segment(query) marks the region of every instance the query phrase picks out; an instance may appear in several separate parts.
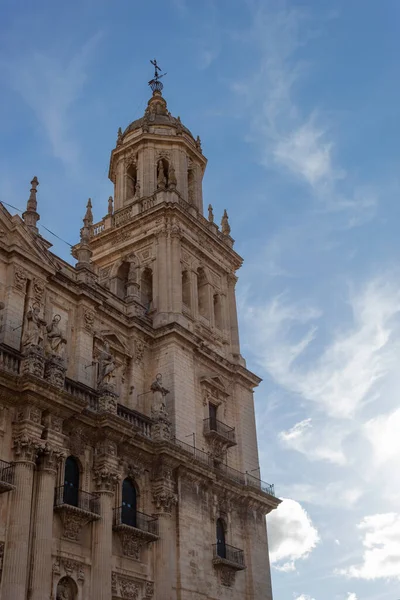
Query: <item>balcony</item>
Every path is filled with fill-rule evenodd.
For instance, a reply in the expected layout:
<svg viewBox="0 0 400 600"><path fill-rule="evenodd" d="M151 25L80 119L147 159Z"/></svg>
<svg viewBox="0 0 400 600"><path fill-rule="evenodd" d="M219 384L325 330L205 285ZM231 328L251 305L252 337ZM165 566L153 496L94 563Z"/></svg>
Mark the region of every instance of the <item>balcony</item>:
<svg viewBox="0 0 400 600"><path fill-rule="evenodd" d="M54 503L54 510L59 513L63 526L63 537L72 541L79 542L82 528L90 522L100 519L100 509L98 495L73 488L67 485L63 485L55 488Z"/></svg>
<svg viewBox="0 0 400 600"><path fill-rule="evenodd" d="M5 461L0 460L0 494L10 491L15 489L14 482L14 465Z"/></svg>
<svg viewBox="0 0 400 600"><path fill-rule="evenodd" d="M151 438L151 431L152 419L143 414L119 404L117 406L117 415L127 421L142 435L147 438Z"/></svg>
<svg viewBox="0 0 400 600"><path fill-rule="evenodd" d="M236 441L235 428L229 426L213 418L208 418L203 421L203 430L204 436L208 438L217 440L223 443L226 447L230 447L236 445Z"/></svg>
<svg viewBox="0 0 400 600"><path fill-rule="evenodd" d="M155 541L159 538L158 519L149 515L122 506L114 509L113 530L118 533L121 542L122 550L124 555L137 560L140 558L140 553L141 549L144 545Z"/></svg>
<svg viewBox="0 0 400 600"><path fill-rule="evenodd" d="M213 565L218 567L219 566L228 567L233 570L236 571L244 570L246 568L244 560L244 554L243 550L230 546L226 544L219 543L213 545Z"/></svg>

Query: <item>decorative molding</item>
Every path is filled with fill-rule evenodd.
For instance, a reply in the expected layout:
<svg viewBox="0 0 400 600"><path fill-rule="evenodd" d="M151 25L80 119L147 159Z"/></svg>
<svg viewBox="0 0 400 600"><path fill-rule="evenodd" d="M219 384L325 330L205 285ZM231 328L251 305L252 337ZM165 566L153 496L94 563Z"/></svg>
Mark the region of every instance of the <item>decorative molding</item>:
<svg viewBox="0 0 400 600"><path fill-rule="evenodd" d="M139 598L143 598L145 600L152 598L154 591L154 586L153 582L145 581L127 576L116 572L112 572L112 594L114 598L120 598L124 600L139 600Z"/></svg>
<svg viewBox="0 0 400 600"><path fill-rule="evenodd" d="M113 470L106 467L102 467L94 470L93 476L97 487L98 491L110 491L112 492L120 479L120 475Z"/></svg>
<svg viewBox="0 0 400 600"><path fill-rule="evenodd" d="M33 292L33 296L38 303L42 303L46 284L45 281L35 277L33 280L33 286L32 284Z"/></svg>
<svg viewBox="0 0 400 600"><path fill-rule="evenodd" d="M13 448L16 462L21 462L34 463L36 459L38 453L40 449L40 445L37 441L30 437L24 433L14 439L13 444Z"/></svg>
<svg viewBox="0 0 400 600"><path fill-rule="evenodd" d="M61 506L54 508L59 512L63 527L63 537L68 540L76 542L79 542L82 529L85 525L94 520L99 520L99 516L79 508L70 505L62 504Z"/></svg>

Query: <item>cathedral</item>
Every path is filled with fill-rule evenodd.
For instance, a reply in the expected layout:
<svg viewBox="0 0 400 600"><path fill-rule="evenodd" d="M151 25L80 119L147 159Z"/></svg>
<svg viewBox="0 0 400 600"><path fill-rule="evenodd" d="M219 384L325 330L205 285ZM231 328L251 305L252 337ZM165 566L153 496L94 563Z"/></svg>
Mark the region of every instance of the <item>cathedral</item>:
<svg viewBox="0 0 400 600"><path fill-rule="evenodd" d="M219 227L210 204L204 217L202 183L207 161L200 142L178 118L171 115L164 98L157 64L150 85L152 93L143 116L119 131L110 159L109 177L115 187L101 222L93 223L91 199L87 204L79 241L72 249L75 267L51 253L51 244L38 232L39 209L38 178L33 178L25 212L19 217L0 205L0 600L272 600L271 580L265 515L279 505L273 486L260 480L253 393L261 379L248 370L240 352L235 287L242 258L236 253L226 210Z"/></svg>

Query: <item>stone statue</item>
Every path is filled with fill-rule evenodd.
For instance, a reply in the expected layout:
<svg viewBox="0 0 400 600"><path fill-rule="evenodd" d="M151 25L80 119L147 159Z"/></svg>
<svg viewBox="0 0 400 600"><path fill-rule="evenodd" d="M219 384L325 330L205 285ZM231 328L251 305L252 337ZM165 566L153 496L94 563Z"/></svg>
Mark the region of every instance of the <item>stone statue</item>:
<svg viewBox="0 0 400 600"><path fill-rule="evenodd" d="M36 303L26 312L26 321L25 330L22 339L22 348L25 350L34 346L42 348L44 339L43 328L47 323L39 316L40 312L40 306Z"/></svg>
<svg viewBox="0 0 400 600"><path fill-rule="evenodd" d="M98 373L98 377L97 381L99 387L104 384L110 384L114 376L114 372L116 368L116 364L112 355L110 352L110 347L107 341L104 344L104 349L100 352L98 362L99 366Z"/></svg>
<svg viewBox="0 0 400 600"><path fill-rule="evenodd" d="M135 191L135 196L133 197L137 198L140 198L140 183L138 179L136 182Z"/></svg>
<svg viewBox="0 0 400 600"><path fill-rule="evenodd" d="M57 589L56 596L56 600L73 600L73 594L68 584L63 581L62 581L58 584Z"/></svg>
<svg viewBox="0 0 400 600"><path fill-rule="evenodd" d="M160 159L158 163L158 171L157 182L158 188L165 188L166 184L166 180L163 161Z"/></svg>
<svg viewBox="0 0 400 600"><path fill-rule="evenodd" d="M177 184L177 180L175 172L175 170L172 164L171 163L169 170L168 184L170 188L175 188Z"/></svg>
<svg viewBox="0 0 400 600"><path fill-rule="evenodd" d="M110 217L113 213L113 198L111 195L108 200L108 215L110 215Z"/></svg>
<svg viewBox="0 0 400 600"><path fill-rule="evenodd" d="M163 387L162 382L162 374L158 373L150 388L153 393L152 413L166 412L165 397L170 391Z"/></svg>
<svg viewBox="0 0 400 600"><path fill-rule="evenodd" d="M47 335L46 353L63 359L66 344L67 342L62 333L59 326L61 319L60 315L56 314L53 318L51 323L46 327Z"/></svg>
<svg viewBox="0 0 400 600"><path fill-rule="evenodd" d="M211 204L209 204L208 207L208 219L210 223L214 223L214 219L213 208Z"/></svg>
<svg viewBox="0 0 400 600"><path fill-rule="evenodd" d="M117 146L121 145L122 143L122 131L121 127L118 128L117 139Z"/></svg>
<svg viewBox="0 0 400 600"><path fill-rule="evenodd" d="M196 144L196 148L201 152L202 152L201 141L200 136L197 136L195 144Z"/></svg>

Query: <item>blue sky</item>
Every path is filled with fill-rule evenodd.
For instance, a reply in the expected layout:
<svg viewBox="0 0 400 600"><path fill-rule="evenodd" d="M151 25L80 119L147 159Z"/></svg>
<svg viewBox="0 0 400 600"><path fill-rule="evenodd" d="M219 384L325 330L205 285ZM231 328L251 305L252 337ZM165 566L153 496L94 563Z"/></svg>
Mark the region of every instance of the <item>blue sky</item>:
<svg viewBox="0 0 400 600"><path fill-rule="evenodd" d="M256 397L263 478L275 483L279 495L287 499L269 519L275 600L398 600L400 583L399 368L400 359L399 178L399 32L400 4L395 0L311 0L282 2L278 0L174 0L143 3L132 0L84 0L67 2L3 0L0 26L1 120L0 199L23 209L33 175L39 176L40 223L71 243L76 243L88 196L93 198L95 220L105 215L112 186L107 179L109 154L115 143L117 130L143 114L149 94L150 58L156 57L167 74L164 94L171 112L201 138L208 165L204 182L205 204L212 203L217 218L227 207L237 251L246 258L238 286L242 348L250 367L264 378ZM54 238L54 251L69 260L69 247Z"/></svg>

